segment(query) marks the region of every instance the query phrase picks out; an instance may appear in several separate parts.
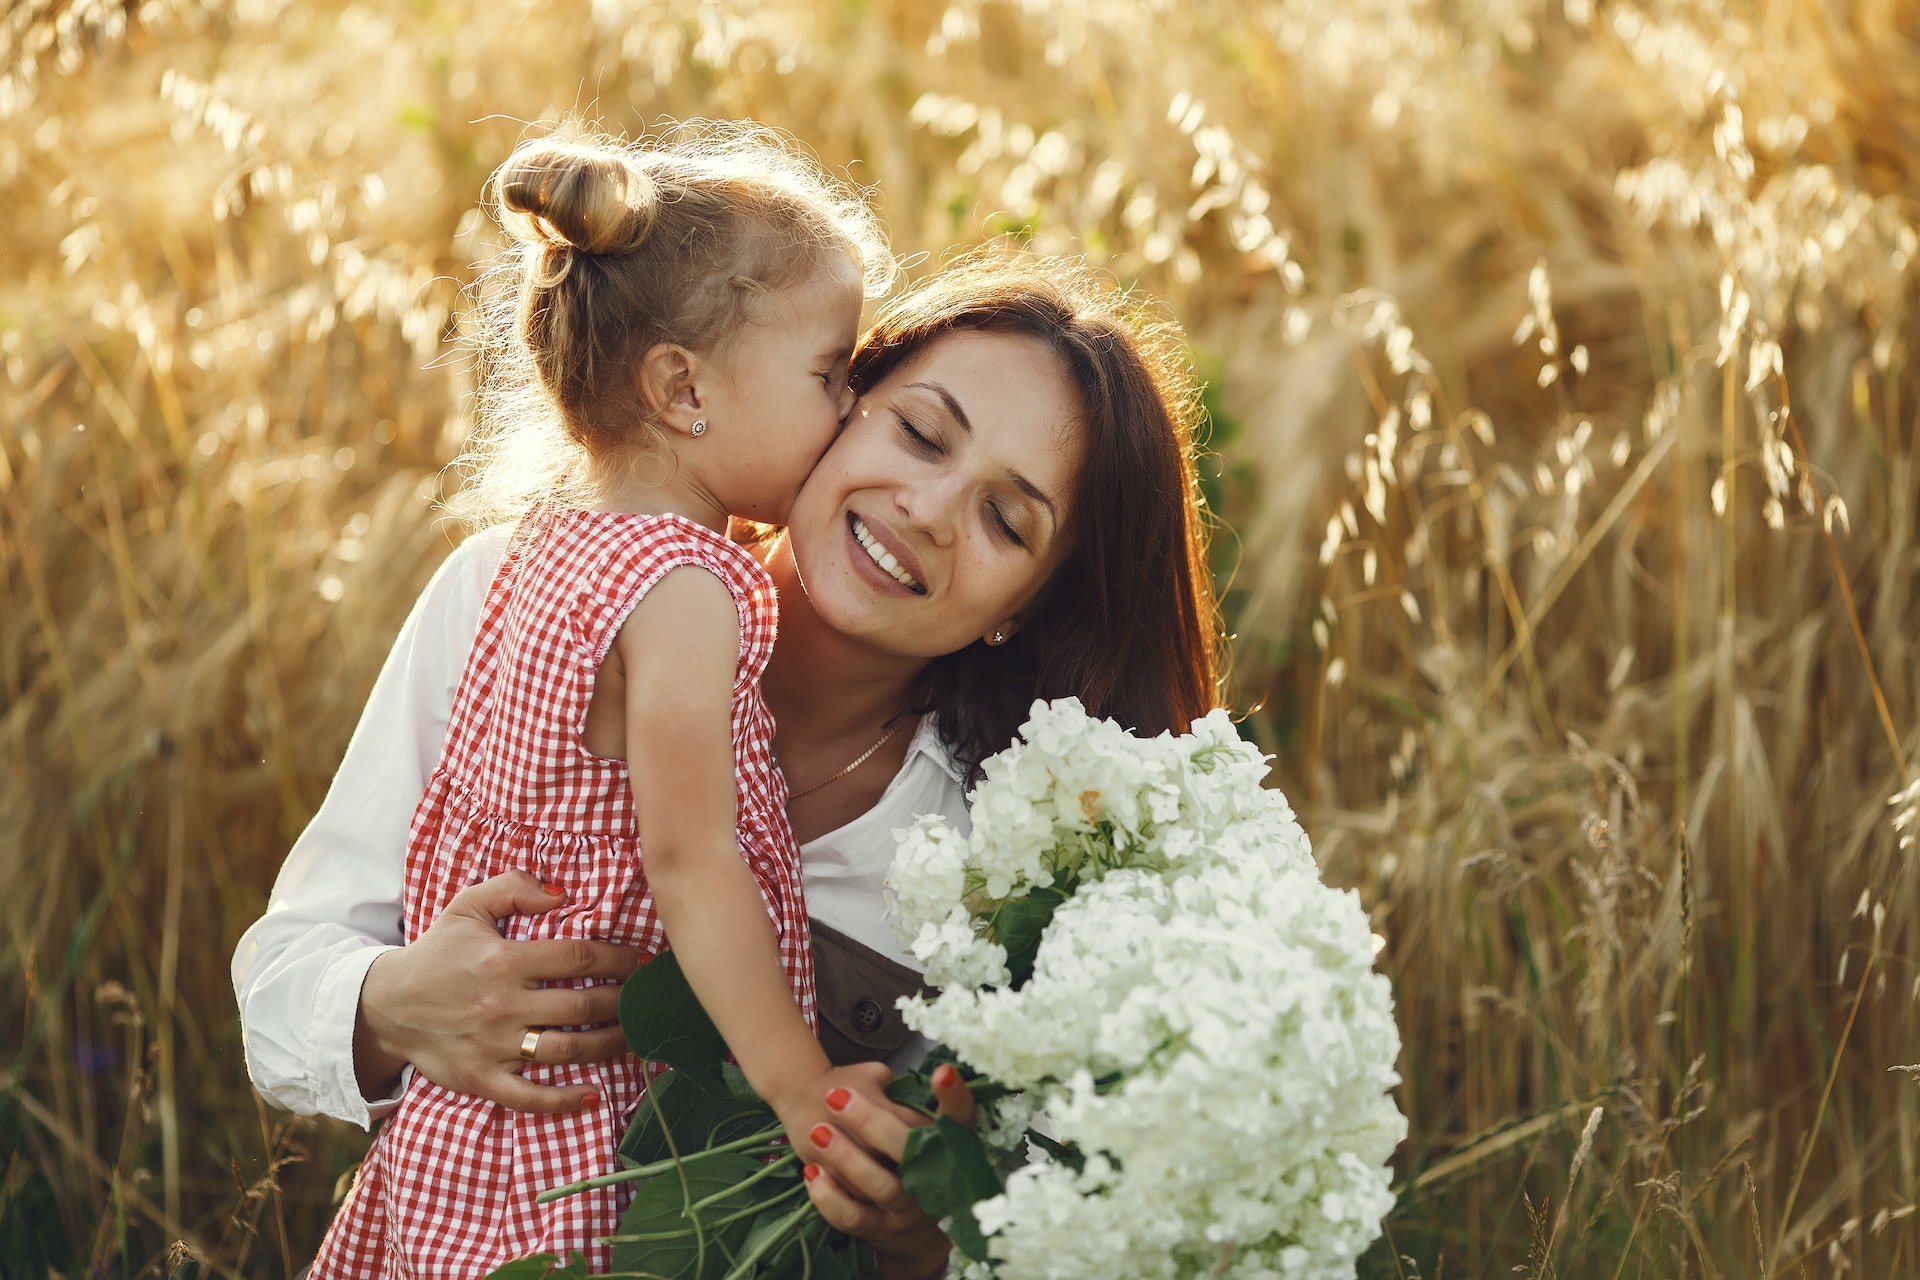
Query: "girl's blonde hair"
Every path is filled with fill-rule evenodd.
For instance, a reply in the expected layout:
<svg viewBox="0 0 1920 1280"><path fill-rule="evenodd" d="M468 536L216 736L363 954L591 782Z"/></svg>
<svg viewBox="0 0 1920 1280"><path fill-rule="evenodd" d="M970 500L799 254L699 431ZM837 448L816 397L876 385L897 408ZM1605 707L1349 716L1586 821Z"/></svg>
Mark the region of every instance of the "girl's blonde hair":
<svg viewBox="0 0 1920 1280"><path fill-rule="evenodd" d="M830 264L855 259L869 297L885 292L896 268L877 218L860 192L836 180L785 136L753 123L692 122L652 141L630 144L568 132L522 143L488 180L487 201L509 241L478 280L474 310L480 377L476 421L466 452L454 464L465 480L449 507L476 526L514 518L537 499L585 500L591 462L643 458L661 439L636 377L639 357L662 341L712 353L753 316L754 299L805 281Z"/></svg>

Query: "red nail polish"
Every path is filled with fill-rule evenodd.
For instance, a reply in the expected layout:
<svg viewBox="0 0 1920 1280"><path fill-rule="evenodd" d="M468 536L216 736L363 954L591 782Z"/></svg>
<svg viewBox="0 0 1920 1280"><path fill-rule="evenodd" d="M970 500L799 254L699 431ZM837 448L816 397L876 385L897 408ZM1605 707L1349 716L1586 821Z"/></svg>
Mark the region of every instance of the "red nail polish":
<svg viewBox="0 0 1920 1280"><path fill-rule="evenodd" d="M833 1136L831 1129L823 1123L815 1126L809 1133L809 1138L815 1146L823 1149L829 1146Z"/></svg>
<svg viewBox="0 0 1920 1280"><path fill-rule="evenodd" d="M808 1163L803 1168L803 1178L809 1183L815 1180L819 1176L820 1170L819 1165Z"/></svg>
<svg viewBox="0 0 1920 1280"><path fill-rule="evenodd" d="M956 1068L949 1062L938 1066L933 1074L932 1082L937 1088L948 1089L959 1083L959 1074Z"/></svg>
<svg viewBox="0 0 1920 1280"><path fill-rule="evenodd" d="M557 897L564 896L565 891L560 885L551 883L543 883L541 887L544 893L548 895Z"/></svg>
<svg viewBox="0 0 1920 1280"><path fill-rule="evenodd" d="M596 1092L584 1096L581 1105L581 1109L587 1109L597 1107L601 1104L601 1096Z"/></svg>
<svg viewBox="0 0 1920 1280"><path fill-rule="evenodd" d="M825 1096L826 1106L835 1111L842 1111L849 1105L852 1096L849 1090L843 1087L836 1087L828 1092Z"/></svg>

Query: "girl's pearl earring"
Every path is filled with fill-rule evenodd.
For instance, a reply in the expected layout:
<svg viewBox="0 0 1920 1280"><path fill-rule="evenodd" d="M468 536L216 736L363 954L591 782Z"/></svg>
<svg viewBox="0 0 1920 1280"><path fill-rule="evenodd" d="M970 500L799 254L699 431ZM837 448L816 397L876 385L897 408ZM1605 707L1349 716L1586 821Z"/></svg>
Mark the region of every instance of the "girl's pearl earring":
<svg viewBox="0 0 1920 1280"><path fill-rule="evenodd" d="M705 419L700 419L693 422L690 428L691 435L695 437L699 437L703 435L708 427Z"/></svg>

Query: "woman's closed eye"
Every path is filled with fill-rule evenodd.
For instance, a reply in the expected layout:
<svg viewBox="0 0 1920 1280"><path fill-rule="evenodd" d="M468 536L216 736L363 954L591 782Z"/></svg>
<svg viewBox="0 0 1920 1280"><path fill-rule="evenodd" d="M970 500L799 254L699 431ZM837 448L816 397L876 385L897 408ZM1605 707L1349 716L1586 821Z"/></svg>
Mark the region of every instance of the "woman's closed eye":
<svg viewBox="0 0 1920 1280"><path fill-rule="evenodd" d="M929 454L937 454L943 451L938 441L921 431L914 422L903 414L898 414L901 431L911 446L917 451Z"/></svg>
<svg viewBox="0 0 1920 1280"><path fill-rule="evenodd" d="M1000 534L1014 545L1023 548L1027 545L1025 541L1006 516L998 503L989 502L990 520L995 526Z"/></svg>

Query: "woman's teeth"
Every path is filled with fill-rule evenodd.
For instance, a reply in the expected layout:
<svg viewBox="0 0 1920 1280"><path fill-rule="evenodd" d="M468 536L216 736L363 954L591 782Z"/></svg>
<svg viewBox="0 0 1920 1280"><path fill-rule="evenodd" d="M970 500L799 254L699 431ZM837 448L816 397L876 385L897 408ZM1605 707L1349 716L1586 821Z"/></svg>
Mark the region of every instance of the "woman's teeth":
<svg viewBox="0 0 1920 1280"><path fill-rule="evenodd" d="M911 590L922 593L925 589L870 532L858 517L853 517L852 528L857 540L873 561L890 576Z"/></svg>

